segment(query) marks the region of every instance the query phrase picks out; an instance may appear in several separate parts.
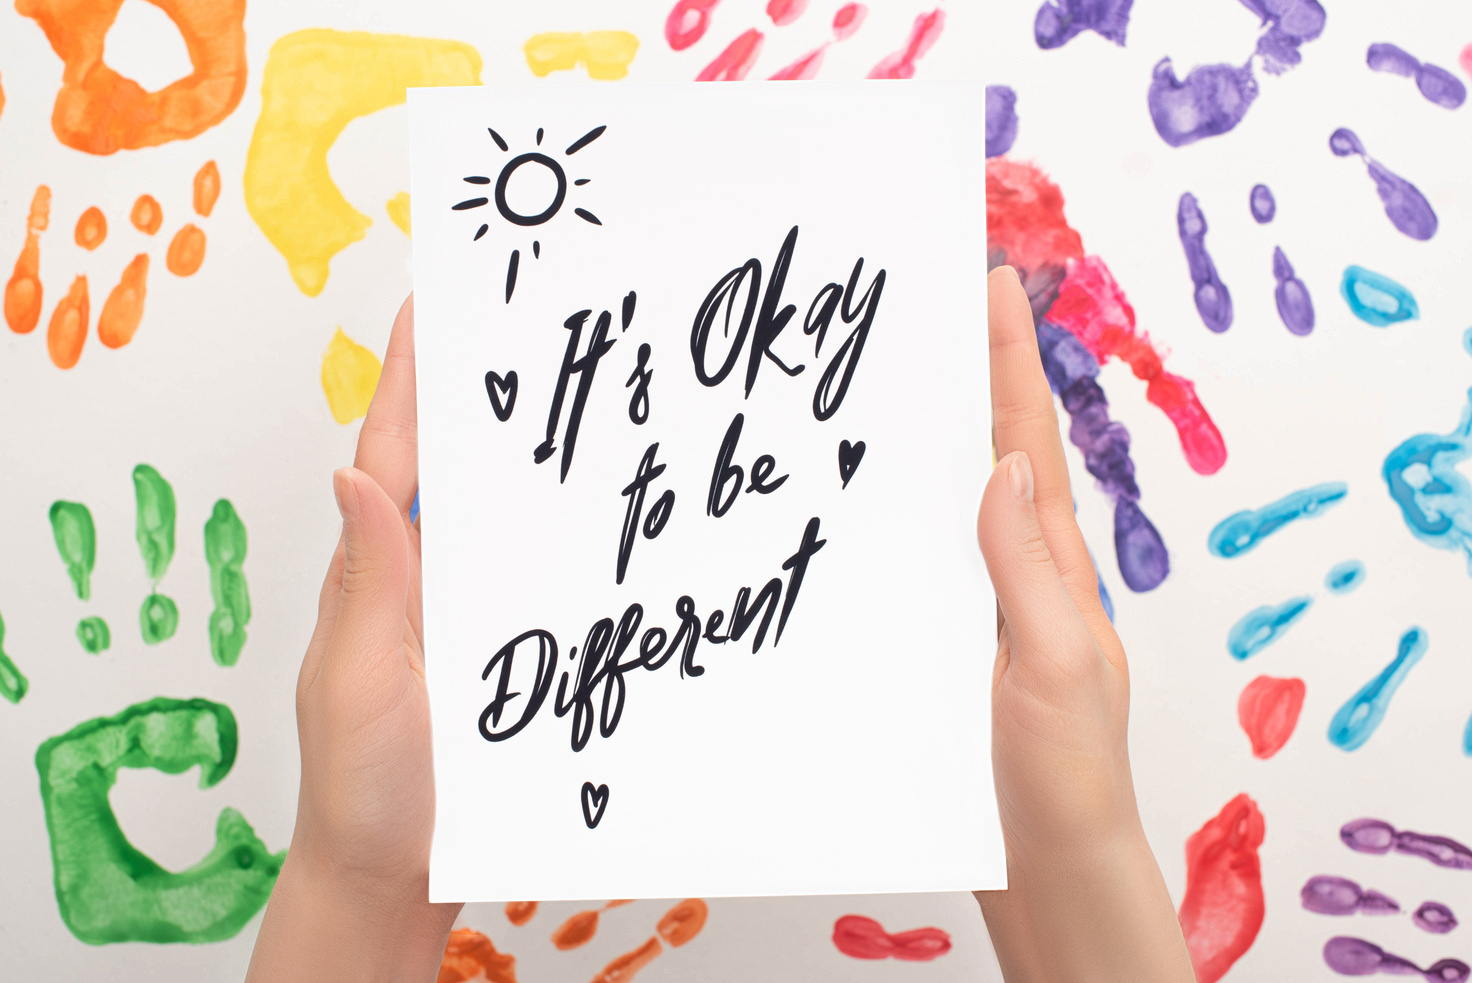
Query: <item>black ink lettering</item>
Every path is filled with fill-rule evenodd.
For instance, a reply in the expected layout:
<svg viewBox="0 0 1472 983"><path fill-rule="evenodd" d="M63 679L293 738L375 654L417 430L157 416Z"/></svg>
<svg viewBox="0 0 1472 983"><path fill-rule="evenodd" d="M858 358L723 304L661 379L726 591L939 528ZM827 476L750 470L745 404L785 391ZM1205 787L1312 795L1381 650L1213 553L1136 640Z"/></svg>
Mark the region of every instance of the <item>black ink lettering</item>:
<svg viewBox="0 0 1472 983"><path fill-rule="evenodd" d="M626 332L630 325L634 314L636 303L636 293L631 290L626 296L622 303L622 315L621 322L622 326L621 330Z"/></svg>
<svg viewBox="0 0 1472 983"><path fill-rule="evenodd" d="M769 358L789 377L800 374L805 366L788 367L769 349L796 311L796 307L790 304L778 311L778 307L798 235L798 226L793 226L786 237L770 272L766 291L752 338L745 383L745 397L749 398L763 358Z"/></svg>
<svg viewBox="0 0 1472 983"><path fill-rule="evenodd" d="M707 514L720 519L729 510L739 493L744 480L744 470L739 466L731 464L744 422L744 414L737 413L728 428L722 442L713 472L707 499ZM727 484L734 482L729 495L721 500Z"/></svg>
<svg viewBox="0 0 1472 983"><path fill-rule="evenodd" d="M732 611L731 624L727 637L731 640L739 640L754 621L760 609L762 613L762 619L754 637L752 647L753 655L760 649L776 609L782 590L781 579L773 577L762 589L756 599L755 604L748 608L751 591L750 587L742 587L738 592Z"/></svg>
<svg viewBox="0 0 1472 983"><path fill-rule="evenodd" d="M673 646L661 655L660 650L664 648L668 637L667 632L662 628L656 626L646 630L640 642L640 660L646 670L653 671L662 667L669 659L673 653Z"/></svg>
<svg viewBox="0 0 1472 983"><path fill-rule="evenodd" d="M846 439L840 442L838 453L838 460L840 476L842 481L842 488L846 488L857 469L866 451L866 443L862 440L852 444Z"/></svg>
<svg viewBox="0 0 1472 983"><path fill-rule="evenodd" d="M686 676L697 677L704 673L705 668L694 663L694 654L701 635L701 621L694 609L694 601L689 595L682 595L676 603L676 612L681 620L680 625L670 642L670 653L684 646L681 656L680 672L682 679Z"/></svg>
<svg viewBox="0 0 1472 983"><path fill-rule="evenodd" d="M807 524L799 549L783 563L782 569L792 571L774 639L774 646L778 644L799 592L809 560L817 552L826 544L826 539L816 539L820 524L819 517L812 517Z"/></svg>
<svg viewBox="0 0 1472 983"><path fill-rule="evenodd" d="M750 472L751 480L750 486L746 489L747 493L755 492L765 495L776 491L787 480L790 475L784 475L769 484L766 480L776 468L775 458L770 455L760 455L753 464Z"/></svg>
<svg viewBox="0 0 1472 983"><path fill-rule="evenodd" d="M602 784L595 788L592 783L584 781L581 791L581 799L583 814L587 828L595 829L601 821L610 796L609 788L606 783Z"/></svg>
<svg viewBox="0 0 1472 983"><path fill-rule="evenodd" d="M504 378L494 371L488 371L485 375L485 386L496 418L502 422L508 421L513 412L518 391L518 376L514 370L507 373Z"/></svg>
<svg viewBox="0 0 1472 983"><path fill-rule="evenodd" d="M817 334L814 355L820 355L826 332L839 306L844 290L842 285L830 282L821 289L815 297L806 316L803 329L805 335Z"/></svg>
<svg viewBox="0 0 1472 983"><path fill-rule="evenodd" d="M652 370L647 367L652 349L648 343L642 343L639 348L636 367L626 383L626 388L631 386L635 387L629 406L629 418L637 425L642 425L647 421L649 410L649 386L652 379Z"/></svg>
<svg viewBox="0 0 1472 983"><path fill-rule="evenodd" d="M655 442L647 448L637 468L634 480L622 490L621 494L629 499L619 542L616 567L616 584L622 584L631 552L638 533L643 504L648 484L663 473L667 466L654 463L659 444ZM664 493L672 499L664 512L667 521L668 509L673 505L673 492L668 490ZM653 539L654 535L649 535L646 527L646 537ZM665 502L663 495L657 504ZM651 520L655 513L651 510Z"/></svg>
<svg viewBox="0 0 1472 983"><path fill-rule="evenodd" d="M728 636L722 636L714 634L724 621L724 612L716 608L707 619L703 637L709 642L716 644L723 643L728 640Z"/></svg>
<svg viewBox="0 0 1472 983"><path fill-rule="evenodd" d="M643 531L645 537L652 540L660 534L667 523L675 500L675 492L671 489L666 489L656 501L645 520Z"/></svg>
<svg viewBox="0 0 1472 983"><path fill-rule="evenodd" d="M548 693L556 670L557 648L555 637L545 630L534 629L517 636L495 653L483 672L481 679L486 680L499 663L500 667L495 697L479 717L479 731L487 741L496 742L508 739L521 731L536 714ZM522 643L536 638L539 648L539 659L532 690L518 720L505 731L494 731L490 728L498 726L507 703L522 693L508 691L515 651Z"/></svg>
<svg viewBox="0 0 1472 983"><path fill-rule="evenodd" d="M550 458L556 448L554 443L569 379L574 374L578 375L578 382L565 432L559 481L565 481L571 464L581 419L599 361L616 342L607 337L611 316L606 310L600 314L586 353L581 356L576 355L583 327L591 311L583 310L569 317L563 326L570 332L549 415L545 441L534 450L534 461L539 464Z"/></svg>
<svg viewBox="0 0 1472 983"><path fill-rule="evenodd" d="M852 309L852 304L863 265L862 257L855 264L845 292L840 313L846 325L862 317L859 323L845 340L821 376L813 398L814 417L821 422L831 418L841 406L856 368L876 313L887 272L881 268L859 302L859 309Z"/></svg>
<svg viewBox="0 0 1472 983"><path fill-rule="evenodd" d="M721 278L706 297L695 318L691 336L691 352L697 377L704 386L713 387L721 383L734 367L752 323L760 291L761 263L754 257L743 266L733 270ZM713 376L706 372L706 350L710 332L723 301L726 305L723 336L730 337L730 324L737 293L748 276L750 280L745 305L737 335L723 363Z"/></svg>

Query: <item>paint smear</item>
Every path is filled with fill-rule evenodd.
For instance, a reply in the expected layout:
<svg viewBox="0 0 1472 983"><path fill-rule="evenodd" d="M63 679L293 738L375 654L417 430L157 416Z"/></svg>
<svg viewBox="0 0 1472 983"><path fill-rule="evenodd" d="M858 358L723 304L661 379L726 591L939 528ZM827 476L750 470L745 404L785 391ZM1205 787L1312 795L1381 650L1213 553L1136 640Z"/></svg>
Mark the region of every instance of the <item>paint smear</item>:
<svg viewBox="0 0 1472 983"><path fill-rule="evenodd" d="M1331 720L1328 730L1329 741L1345 751L1354 751L1365 743L1382 722L1390 700L1410 671L1424 655L1428 645L1426 631L1414 626L1400 638L1396 657L1379 674L1356 693L1343 705Z"/></svg>
<svg viewBox="0 0 1472 983"><path fill-rule="evenodd" d="M580 947L592 939L597 931L601 909L580 911L566 919L551 935L552 944L560 951L565 951Z"/></svg>
<svg viewBox="0 0 1472 983"><path fill-rule="evenodd" d="M1463 751L1467 756L1472 757L1472 717L1469 717L1468 723L1463 734Z"/></svg>
<svg viewBox="0 0 1472 983"><path fill-rule="evenodd" d="M261 114L254 129L244 172L245 203L251 217L286 260L294 281L307 296L318 296L327 282L331 257L363 237L372 221L345 201L327 167L327 152L350 121L406 101L406 87L480 84L481 59L474 48L463 43L401 36L314 29L289 34L273 43L263 73Z"/></svg>
<svg viewBox="0 0 1472 983"><path fill-rule="evenodd" d="M1302 54L1297 50L1303 43L1314 40L1322 33L1326 20L1326 11L1316 0L1241 0L1245 5L1260 17L1266 32L1259 36L1255 52L1263 61L1263 68L1270 74L1279 75L1300 63Z"/></svg>
<svg viewBox="0 0 1472 983"><path fill-rule="evenodd" d="M929 927L916 929L891 935L874 919L856 915L845 915L835 922L832 939L835 946L844 954L853 958L873 960L892 958L903 961L931 961L949 952L952 946L949 934L938 928Z"/></svg>
<svg viewBox="0 0 1472 983"><path fill-rule="evenodd" d="M1233 624L1228 634L1227 647L1234 659L1244 660L1276 640L1301 618L1312 603L1312 598L1307 595L1288 600L1280 604L1263 606L1253 609Z"/></svg>
<svg viewBox="0 0 1472 983"><path fill-rule="evenodd" d="M168 270L178 276L185 277L193 275L201 266L204 261L207 241L204 231L191 223L182 227L176 234L167 250L166 263Z"/></svg>
<svg viewBox="0 0 1472 983"><path fill-rule="evenodd" d="M80 941L95 945L125 941L206 943L232 938L246 926L266 902L286 854L269 852L240 813L227 807L218 816L215 848L196 865L178 874L164 869L128 842L107 799L120 767L153 768L174 775L199 766L201 788L213 787L232 770L238 744L236 719L227 706L202 699L182 700L159 698L129 707L115 716L92 719L40 745L35 757L51 846L57 902L65 924Z"/></svg>
<svg viewBox="0 0 1472 983"><path fill-rule="evenodd" d="M342 425L366 415L382 371L382 363L372 351L352 340L338 327L323 356L321 383L334 419Z"/></svg>
<svg viewBox="0 0 1472 983"><path fill-rule="evenodd" d="M0 696L13 704L19 703L25 696L29 688L29 682L10 656L5 652L3 647L5 628L3 617L0 617Z"/></svg>
<svg viewBox="0 0 1472 983"><path fill-rule="evenodd" d="M711 11L721 0L679 0L672 9L666 20L665 29L665 38L672 49L676 51L684 50L699 41L704 35L709 27Z"/></svg>
<svg viewBox="0 0 1472 983"><path fill-rule="evenodd" d="M518 926L524 925L534 917L539 907L539 902L531 901L527 902L508 902L505 906L505 915L512 924Z"/></svg>
<svg viewBox="0 0 1472 983"><path fill-rule="evenodd" d="M1275 300L1280 319L1291 334L1305 337L1313 331L1315 320L1313 304L1306 284L1296 276L1294 269L1281 248L1275 247L1272 270L1276 282Z"/></svg>
<svg viewBox="0 0 1472 983"><path fill-rule="evenodd" d="M1239 124L1259 93L1250 65L1240 67L1226 64L1200 66L1191 70L1183 80L1176 77L1171 59L1167 56L1154 66L1147 99L1150 116L1157 132L1166 143L1173 147L1186 146L1204 138L1224 134Z"/></svg>
<svg viewBox="0 0 1472 983"><path fill-rule="evenodd" d="M1276 212L1276 201L1270 189L1264 184L1257 184L1251 190L1249 197L1249 207L1254 220L1259 224L1265 224L1271 222Z"/></svg>
<svg viewBox="0 0 1472 983"><path fill-rule="evenodd" d="M1472 391L1468 392L1468 401L1458 427L1449 434L1418 434L1405 441L1390 452L1381 468L1390 496L1401 507L1403 519L1414 536L1437 549L1462 550L1468 556L1469 574L1472 574L1472 487L1456 466L1472 454Z"/></svg>
<svg viewBox="0 0 1472 983"><path fill-rule="evenodd" d="M221 192L221 179L216 161L210 160L200 168L193 180L193 208L198 215L206 218L210 216Z"/></svg>
<svg viewBox="0 0 1472 983"><path fill-rule="evenodd" d="M86 276L77 276L66 296L59 302L54 310L48 327L47 340L48 353L54 365L64 370L74 367L79 359L86 340L90 315L90 306Z"/></svg>
<svg viewBox="0 0 1472 983"><path fill-rule="evenodd" d="M1445 934L1456 928L1459 923L1451 909L1446 905L1433 901L1426 901L1421 904L1411 917L1414 924L1423 930L1435 934Z"/></svg>
<svg viewBox="0 0 1472 983"><path fill-rule="evenodd" d="M90 577L95 565L96 536L94 523L88 508L80 503L57 500L50 508L49 515L54 540L78 598L85 601L90 599Z"/></svg>
<svg viewBox="0 0 1472 983"><path fill-rule="evenodd" d="M1365 940L1351 937L1339 936L1330 939L1324 946L1323 957L1329 968L1342 975L1361 976L1381 973L1397 975L1421 975L1425 980L1437 983L1465 983L1472 969L1458 959L1441 959L1423 970L1409 959L1387 952L1379 946Z"/></svg>
<svg viewBox="0 0 1472 983"><path fill-rule="evenodd" d="M75 228L74 238L77 245L89 251L93 251L105 241L108 229L106 217L99 207L92 206L82 213Z"/></svg>
<svg viewBox="0 0 1472 983"><path fill-rule="evenodd" d="M173 637L178 625L178 609L173 600L157 592L157 586L164 576L173 557L175 548L176 504L172 487L151 465L139 464L133 472L137 509L136 536L146 573L153 589L140 608L140 630L146 644L155 644Z"/></svg>
<svg viewBox="0 0 1472 983"><path fill-rule="evenodd" d="M999 85L988 85L985 91L985 153L988 158L1000 156L1008 152L1016 139L1018 131L1018 119L1016 111L1017 94L1010 87Z"/></svg>
<svg viewBox="0 0 1472 983"><path fill-rule="evenodd" d="M1429 202L1411 182L1393 173L1368 155L1363 145L1353 131L1341 127L1330 136L1330 150L1339 157L1358 155L1365 163L1384 207L1385 213L1395 227L1404 234L1419 241L1430 240L1438 228L1438 220Z"/></svg>
<svg viewBox="0 0 1472 983"><path fill-rule="evenodd" d="M1374 43L1367 49L1366 64L1372 71L1388 73L1413 78L1419 91L1428 101L1447 109L1457 109L1465 102L1467 94L1465 86L1449 71L1432 64L1424 64L1403 49L1389 43Z"/></svg>
<svg viewBox="0 0 1472 983"><path fill-rule="evenodd" d="M1306 686L1303 680L1296 678L1277 678L1264 675L1256 678L1245 687L1238 699L1238 717L1240 725L1249 738L1254 757L1265 760L1271 758L1284 746L1294 732L1306 694Z"/></svg>
<svg viewBox="0 0 1472 983"><path fill-rule="evenodd" d="M616 80L624 78L639 46L639 40L634 34L624 31L597 31L593 32L548 32L534 35L522 47L529 68L536 77L544 77L553 72L574 70L579 64L585 65L590 78L598 80Z"/></svg>
<svg viewBox="0 0 1472 983"><path fill-rule="evenodd" d="M826 49L826 45L808 53L770 76L770 80L779 81L808 80L815 78L822 64Z"/></svg>
<svg viewBox="0 0 1472 983"><path fill-rule="evenodd" d="M762 48L764 37L761 32L753 28L738 36L697 75L696 81L738 81L744 79L754 64Z"/></svg>
<svg viewBox="0 0 1472 983"><path fill-rule="evenodd" d="M862 25L867 15L868 9L863 3L847 3L835 13L832 23L832 28L835 40L842 41L852 36Z"/></svg>
<svg viewBox="0 0 1472 983"><path fill-rule="evenodd" d="M1199 983L1216 983L1251 946L1261 927L1265 911L1258 850L1265 836L1265 821L1254 800L1241 793L1186 841L1187 888L1178 915Z"/></svg>
<svg viewBox="0 0 1472 983"><path fill-rule="evenodd" d="M1309 879L1300 892L1302 908L1312 912L1336 916L1345 916L1360 913L1373 915L1396 914L1402 909L1395 900L1376 890L1364 890L1357 882L1337 876L1320 875Z"/></svg>
<svg viewBox="0 0 1472 983"><path fill-rule="evenodd" d="M1331 568L1325 579L1325 586L1332 592L1338 594L1349 593L1358 587L1363 581L1366 575L1364 564L1357 560L1348 560L1340 563Z"/></svg>
<svg viewBox="0 0 1472 983"><path fill-rule="evenodd" d="M98 320L97 331L99 341L107 347L115 349L128 344L135 335L143 316L147 290L146 280L151 260L147 254L140 253L125 267L118 284L113 288L104 304Z"/></svg>
<svg viewBox="0 0 1472 983"><path fill-rule="evenodd" d="M76 631L76 636L85 651L93 655L97 655L109 648L111 639L110 630L105 620L96 616L90 616L79 621Z"/></svg>
<svg viewBox="0 0 1472 983"><path fill-rule="evenodd" d="M672 947L680 947L695 937L703 928L708 917L708 906L703 899L686 899L669 909L657 923L656 930L659 936Z"/></svg>
<svg viewBox="0 0 1472 983"><path fill-rule="evenodd" d="M163 224L163 214L161 206L151 195L143 194L136 200L130 214L130 220L137 230L151 236L157 233Z"/></svg>
<svg viewBox="0 0 1472 983"><path fill-rule="evenodd" d="M808 0L768 0L766 7L766 12L776 26L786 26L796 21L808 7Z"/></svg>
<svg viewBox="0 0 1472 983"><path fill-rule="evenodd" d="M1090 30L1121 47L1125 46L1127 29L1133 0L1048 0L1037 11L1034 26L1034 36L1038 47L1046 50L1060 47L1085 30Z"/></svg>
<svg viewBox="0 0 1472 983"><path fill-rule="evenodd" d="M1208 536L1208 549L1216 557L1230 558L1244 554L1255 548L1265 539L1293 521L1319 515L1347 496L1347 484L1342 482L1329 482L1293 492L1256 510L1246 510L1237 512L1218 523Z"/></svg>
<svg viewBox="0 0 1472 983"><path fill-rule="evenodd" d="M251 617L248 589L242 566L247 553L247 533L231 502L221 499L216 502L204 528L205 554L211 577L211 589L215 607L209 621L210 646L213 659L221 666L235 666L247 637L245 629Z"/></svg>
<svg viewBox="0 0 1472 983"><path fill-rule="evenodd" d="M1409 290L1390 278L1356 265L1351 265L1345 269L1341 284L1341 294L1357 318L1375 327L1382 327L1419 317L1419 309L1415 299Z"/></svg>
<svg viewBox="0 0 1472 983"><path fill-rule="evenodd" d="M31 332L38 325L42 308L43 288L39 275L40 253L38 236L48 228L52 192L46 185L40 185L33 196L27 223L27 236L4 294L4 311L6 322L13 332L23 334Z"/></svg>
<svg viewBox="0 0 1472 983"><path fill-rule="evenodd" d="M488 983L517 983L515 972L515 958L508 954L498 952L488 937L470 928L459 928L450 933L437 977L437 983L465 983L482 979Z"/></svg>
<svg viewBox="0 0 1472 983"><path fill-rule="evenodd" d="M411 215L411 200L408 192L397 192L386 204L386 212L393 223L407 236L412 236Z"/></svg>
<svg viewBox="0 0 1472 983"><path fill-rule="evenodd" d="M1178 205L1177 221L1179 237L1187 259L1189 273L1194 286L1194 302L1200 316L1208 328L1215 333L1222 333L1232 325L1233 309L1229 291L1221 279L1205 246L1205 235L1208 230L1206 219L1194 195L1188 192L1181 195Z"/></svg>
<svg viewBox="0 0 1472 983"><path fill-rule="evenodd" d="M592 983L625 983L662 953L663 948L658 938L652 937L636 949L621 955L612 960L593 978Z"/></svg>
<svg viewBox="0 0 1472 983"><path fill-rule="evenodd" d="M945 15L943 9L938 8L930 12L917 16L906 44L903 48L885 57L866 76L871 79L913 79L917 61L931 48L944 29Z"/></svg>
<svg viewBox="0 0 1472 983"><path fill-rule="evenodd" d="M15 11L38 22L64 66L52 117L53 130L63 145L92 154L107 155L123 149L139 149L196 136L227 118L239 103L247 84L246 38L243 23L247 0L173 0L161 7L181 33L193 67L191 74L152 94L107 66L103 60L105 38L117 15L119 4L114 0L16 0Z"/></svg>
<svg viewBox="0 0 1472 983"><path fill-rule="evenodd" d="M1438 866L1454 869L1472 870L1472 849L1458 841L1447 837L1397 830L1387 822L1372 818L1364 818L1346 823L1340 830L1340 838L1345 845L1357 852L1380 855L1393 851L1425 859Z"/></svg>

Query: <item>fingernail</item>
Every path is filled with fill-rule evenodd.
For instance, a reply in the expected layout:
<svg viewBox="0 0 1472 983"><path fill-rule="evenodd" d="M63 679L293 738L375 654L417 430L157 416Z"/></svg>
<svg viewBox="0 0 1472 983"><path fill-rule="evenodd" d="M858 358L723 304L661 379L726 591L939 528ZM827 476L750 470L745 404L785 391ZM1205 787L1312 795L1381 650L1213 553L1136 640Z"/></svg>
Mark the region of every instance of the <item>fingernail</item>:
<svg viewBox="0 0 1472 983"><path fill-rule="evenodd" d="M333 490L340 513L345 522L352 518L356 518L359 510L359 501L355 485L351 478L349 469L344 468L336 471L333 476Z"/></svg>
<svg viewBox="0 0 1472 983"><path fill-rule="evenodd" d="M1019 451L1014 454L1013 459L1009 466L1009 477L1012 493L1015 499L1031 503L1033 499L1034 489L1033 475L1028 456L1025 452Z"/></svg>

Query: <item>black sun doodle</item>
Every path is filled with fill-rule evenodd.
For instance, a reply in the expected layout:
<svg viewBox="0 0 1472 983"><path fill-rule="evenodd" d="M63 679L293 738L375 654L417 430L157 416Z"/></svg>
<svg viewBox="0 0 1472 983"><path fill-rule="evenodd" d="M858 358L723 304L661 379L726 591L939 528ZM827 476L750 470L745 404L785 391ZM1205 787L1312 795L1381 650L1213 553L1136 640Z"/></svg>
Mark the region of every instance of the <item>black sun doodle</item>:
<svg viewBox="0 0 1472 983"><path fill-rule="evenodd" d="M516 226L533 227L546 223L558 214L566 200L568 180L562 165L554 158L539 151L531 151L514 157L504 165L496 179L493 199L485 197L470 198L452 206L452 210L463 211L483 207L493 201L502 218ZM536 165L548 171L556 181L556 192L542 211L532 214L521 214L508 204L506 193L513 174L525 165ZM513 249L509 257L504 298L508 304L515 288L520 258L520 249ZM570 157L600 137L608 127L600 125L584 134L565 149L563 156ZM595 214L581 207L574 207L574 214L590 224L601 226L602 222ZM488 133L502 152L510 153L507 141L493 129L487 127ZM472 175L462 179L467 183L475 185L489 185L493 180L488 176ZM483 222L473 236L473 242L482 238L489 229L489 224ZM531 246L534 258L540 258L540 240L534 240ZM576 188L589 184L590 178L578 178L572 182ZM539 127L536 136L536 145L541 146L545 131Z"/></svg>

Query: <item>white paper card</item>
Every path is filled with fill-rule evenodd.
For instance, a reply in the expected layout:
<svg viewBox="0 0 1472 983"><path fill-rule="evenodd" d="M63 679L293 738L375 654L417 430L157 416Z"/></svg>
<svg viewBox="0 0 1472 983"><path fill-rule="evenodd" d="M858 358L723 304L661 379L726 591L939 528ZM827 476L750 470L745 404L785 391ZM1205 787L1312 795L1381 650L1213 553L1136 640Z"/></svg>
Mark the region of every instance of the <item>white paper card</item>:
<svg viewBox="0 0 1472 983"><path fill-rule="evenodd" d="M473 88L410 91L426 660L433 717L437 799L430 893L434 901L933 891L1003 887L1006 876L987 745L995 603L974 534L976 505L990 466L982 84L912 82Z"/></svg>

